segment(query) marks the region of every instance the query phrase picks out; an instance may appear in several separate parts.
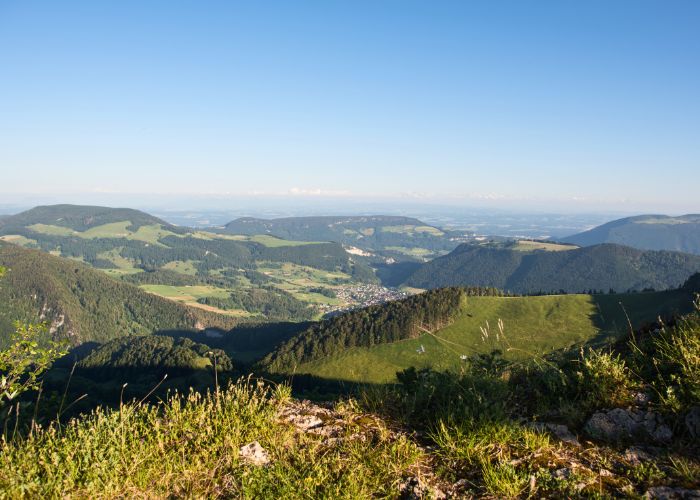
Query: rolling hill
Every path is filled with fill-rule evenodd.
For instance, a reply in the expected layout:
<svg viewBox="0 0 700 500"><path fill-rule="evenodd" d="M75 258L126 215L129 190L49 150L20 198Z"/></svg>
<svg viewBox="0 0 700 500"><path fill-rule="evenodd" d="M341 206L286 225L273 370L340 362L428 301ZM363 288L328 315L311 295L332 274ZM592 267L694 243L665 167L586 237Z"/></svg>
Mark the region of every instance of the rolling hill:
<svg viewBox="0 0 700 500"><path fill-rule="evenodd" d="M173 302L143 291L137 287L117 281L79 262L0 242L0 265L8 269L0 281L0 343L12 329L14 320L29 322L45 321L50 324L50 333L55 337L68 339L73 346L92 341L102 342L129 335L146 335L155 331L171 329L200 329L210 326L229 328L236 324L235 319Z"/></svg>
<svg viewBox="0 0 700 500"><path fill-rule="evenodd" d="M468 233L446 231L427 224L417 219L408 217L376 215L378 216L351 216L295 217L274 219L240 218L229 223L223 228L227 233L247 235L267 234L286 239L306 241L331 241L369 251L391 251L409 256L419 257L433 252L451 250L458 244L458 240L466 238Z"/></svg>
<svg viewBox="0 0 700 500"><path fill-rule="evenodd" d="M127 208L118 208L62 204L62 205L39 206L9 217L0 220L0 230L6 234L11 231L37 225L57 227L83 232L99 226L127 221L130 223L130 229L137 230L142 226L151 225L159 225L172 230L176 227L158 218L141 211Z"/></svg>
<svg viewBox="0 0 700 500"><path fill-rule="evenodd" d="M606 243L614 243L646 250L669 250L696 254L700 254L700 214L690 214L674 217L663 215L643 215L615 220L587 231L564 238L561 241L582 246L588 246Z"/></svg>
<svg viewBox="0 0 700 500"><path fill-rule="evenodd" d="M247 235L220 234L173 226L157 218L136 210L115 208L55 205L35 208L11 217L0 225L0 240L81 261L110 275L138 285L144 290L190 305L236 316L264 316L270 319L304 319L320 314L319 307L332 307L329 290L359 282L377 282L373 272L361 257L349 254L339 243L283 240L267 234ZM265 294L278 305L269 313L261 308L245 306L260 301L247 298ZM327 295L315 293L322 287ZM233 292L238 294L235 300L230 300Z"/></svg>
<svg viewBox="0 0 700 500"><path fill-rule="evenodd" d="M495 287L518 293L559 292L578 293L590 290L619 291L653 289L662 290L679 286L691 275L700 270L700 256L676 252L662 251L643 251L619 245L606 244L561 251L523 251L511 248L463 244L449 254L422 265L405 279L404 283L409 286L428 289L450 286L486 286Z"/></svg>
<svg viewBox="0 0 700 500"><path fill-rule="evenodd" d="M504 358L513 361L527 360L544 356L553 351L586 344L601 344L628 334L630 323L635 329L658 318L691 312L693 291L689 286L681 289L667 291L624 294L528 296L518 297L499 296L495 293L474 294L465 289L453 288L425 293L441 293L420 299L420 305L415 297L396 303L351 313L331 321L314 324L283 342L262 360L260 366L276 373L314 376L328 381L378 384L395 381L395 373L409 367L459 371L467 359L497 349L503 352ZM435 305L441 305L443 311L433 315L441 320L432 324L425 317ZM394 330L397 319L401 322L396 335L387 335ZM405 318L396 313L404 308L409 311Z"/></svg>

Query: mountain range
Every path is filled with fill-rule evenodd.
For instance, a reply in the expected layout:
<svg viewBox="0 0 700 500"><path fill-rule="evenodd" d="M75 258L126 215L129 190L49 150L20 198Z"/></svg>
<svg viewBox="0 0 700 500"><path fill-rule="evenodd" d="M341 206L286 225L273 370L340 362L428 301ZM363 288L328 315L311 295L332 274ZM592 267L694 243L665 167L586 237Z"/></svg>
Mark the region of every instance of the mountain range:
<svg viewBox="0 0 700 500"><path fill-rule="evenodd" d="M538 250L526 251L504 245L496 246L463 244L449 254L418 266L404 281L405 285L420 288L436 288L450 286L482 286L495 287L518 293L560 292L578 293L590 290L617 291L676 288L692 275L700 270L700 256L671 251L645 251L614 244L606 244L555 251Z"/></svg>
<svg viewBox="0 0 700 500"><path fill-rule="evenodd" d="M653 215L643 215L615 220L581 233L564 238L560 241L581 246L588 246L606 243L613 243L646 250L669 250L696 254L700 254L700 214L690 214L679 216Z"/></svg>

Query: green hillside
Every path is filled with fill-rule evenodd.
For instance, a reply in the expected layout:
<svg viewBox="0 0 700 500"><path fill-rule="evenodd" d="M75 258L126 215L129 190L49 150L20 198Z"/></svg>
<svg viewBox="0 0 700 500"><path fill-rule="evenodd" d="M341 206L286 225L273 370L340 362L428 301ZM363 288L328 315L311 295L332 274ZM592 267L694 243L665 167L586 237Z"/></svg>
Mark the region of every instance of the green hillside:
<svg viewBox="0 0 700 500"><path fill-rule="evenodd" d="M424 264L414 271L405 279L404 284L420 288L434 288L450 286L486 286L495 287L518 293L558 292L579 293L590 290L617 291L640 290L650 288L662 290L679 286L691 275L700 270L700 256L669 251L643 251L619 245L607 244L561 251L526 251L506 245L495 246L463 244L449 254Z"/></svg>
<svg viewBox="0 0 700 500"><path fill-rule="evenodd" d="M332 241L370 251L385 251L397 257L423 257L437 255L451 250L458 244L458 240L466 238L468 233L449 231L432 226L414 218L395 216L346 216L294 217L274 219L241 218L228 223L224 228L227 233L245 235L270 235L287 240L314 241Z"/></svg>
<svg viewBox="0 0 700 500"><path fill-rule="evenodd" d="M460 309L449 326L424 333L417 337L369 347L353 347L342 352L296 366L294 373L314 375L323 379L370 383L381 383L395 380L396 372L411 367L459 371L466 363L460 356L469 357L499 349L509 361L526 360L558 350L589 342L597 343L623 336L629 329L626 312L635 328L646 322L654 321L659 315L689 312L692 308L691 293L686 290L615 295L571 295L512 297L463 296ZM482 328L486 329L488 335L483 335ZM498 328L502 320L503 332Z"/></svg>
<svg viewBox="0 0 700 500"><path fill-rule="evenodd" d="M158 225L174 229L175 227L164 221L141 211L127 208L117 208L93 206L71 205L65 204L61 205L39 206L21 213L0 220L0 228L6 233L14 229L20 229L36 224L57 227L83 232L103 225L128 221L131 229L135 231L142 226L151 225Z"/></svg>
<svg viewBox="0 0 700 500"><path fill-rule="evenodd" d="M286 241L267 234L253 236L221 234L173 226L142 212L127 209L65 205L35 208L11 217L0 224L0 240L81 261L114 277L123 279L155 294L205 310L236 316L262 316L270 320L293 319L304 320L321 314L321 307L330 307L332 301L312 292L321 286L330 289L361 282L377 282L372 269L362 260L347 253L339 243L327 242ZM268 310L260 307L256 297L266 293L276 305ZM248 309L240 309L240 304L251 304ZM236 300L229 300L232 293L238 293Z"/></svg>
<svg viewBox="0 0 700 500"><path fill-rule="evenodd" d="M209 326L230 327L236 324L235 319L206 311L181 305L145 292L134 286L117 281L78 262L0 242L0 265L7 268L6 274L0 281L0 342L13 328L12 324L15 320L36 322L42 320L50 323L50 333L56 337L65 338L75 345L90 341L104 341L128 335L145 335L158 330L177 329L199 329Z"/></svg>
<svg viewBox="0 0 700 500"><path fill-rule="evenodd" d="M668 250L700 254L700 214L690 214L672 217L663 215L645 215L620 219L602 225L587 231L564 238L562 241L583 246L588 246L606 243L614 243L647 250Z"/></svg>

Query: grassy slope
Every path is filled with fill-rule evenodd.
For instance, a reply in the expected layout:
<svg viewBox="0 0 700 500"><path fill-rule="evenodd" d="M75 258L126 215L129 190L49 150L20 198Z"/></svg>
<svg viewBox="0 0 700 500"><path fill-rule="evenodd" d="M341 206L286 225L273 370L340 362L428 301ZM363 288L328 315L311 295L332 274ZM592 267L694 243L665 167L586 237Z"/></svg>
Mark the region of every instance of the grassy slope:
<svg viewBox="0 0 700 500"><path fill-rule="evenodd" d="M277 414L289 401L289 391L282 387L274 391L252 383L239 384L214 395L193 394L186 398L170 400L157 406L125 405L118 411L101 410L68 426L35 433L25 439L7 444L0 442L0 491L11 498L113 498L117 497L134 498L389 498L398 496L398 480L416 472L426 459L421 449L404 436L395 436L377 419L362 418L349 411L339 414L342 441L330 446L322 436L296 432L294 426L279 421ZM258 441L269 455L271 462L267 467L251 465L239 456L240 447ZM351 438L363 431L363 439Z"/></svg>
<svg viewBox="0 0 700 500"><path fill-rule="evenodd" d="M688 293L679 291L638 294L606 295L597 296L573 295L529 297L466 297L461 313L454 323L432 335L426 334L419 338L367 348L353 348L341 355L322 359L299 366L295 373L308 373L330 379L379 383L394 380L396 371L411 367L458 370L463 362L459 356L488 352L495 348L506 351L505 357L513 360L524 359L591 340L598 341L624 333L628 328L623 305L635 327L643 322L654 320L658 314L688 311L691 305ZM498 318L503 321L506 341L496 340ZM491 335L487 341L483 341L480 329L489 322ZM426 353L418 354L417 350L423 344Z"/></svg>
<svg viewBox="0 0 700 500"><path fill-rule="evenodd" d="M129 221L121 221L93 227L84 231L76 231L69 228L53 225L49 225L38 223L26 227L37 233L58 236L75 236L86 239L101 238L124 238L162 246L159 239L169 236L174 236L177 234L157 224L144 225L135 230L130 230L129 227L132 223Z"/></svg>

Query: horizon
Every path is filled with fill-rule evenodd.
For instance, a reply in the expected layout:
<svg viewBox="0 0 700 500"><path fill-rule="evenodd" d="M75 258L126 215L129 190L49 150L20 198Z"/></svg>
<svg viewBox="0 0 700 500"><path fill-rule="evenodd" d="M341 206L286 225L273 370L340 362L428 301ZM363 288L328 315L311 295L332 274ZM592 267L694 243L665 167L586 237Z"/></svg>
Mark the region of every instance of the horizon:
<svg viewBox="0 0 700 500"><path fill-rule="evenodd" d="M320 3L253 5L210 2L205 5L123 2L111 5L76 2L65 4L10 2L0 5L0 42L11 49L0 53L0 63L7 73L0 81L0 163L3 172L2 205L25 206L55 202L90 203L100 199L126 206L193 209L197 207L245 209L267 203L292 209L338 204L362 212L369 203L409 210L439 206L503 211L624 215L659 213L675 215L700 212L695 186L700 185L700 152L696 138L700 127L700 35L696 29L700 5L694 2L588 2L584 4L484 4L400 2L337 4Z"/></svg>

